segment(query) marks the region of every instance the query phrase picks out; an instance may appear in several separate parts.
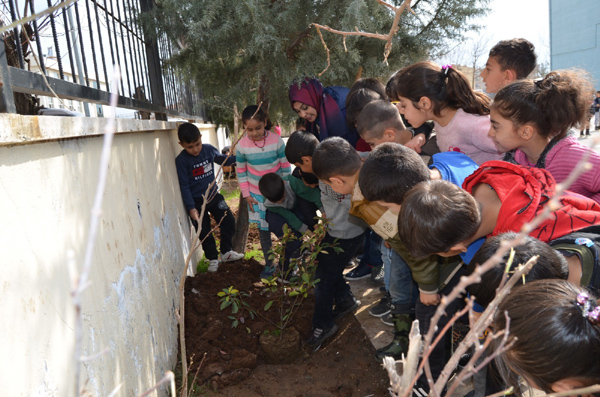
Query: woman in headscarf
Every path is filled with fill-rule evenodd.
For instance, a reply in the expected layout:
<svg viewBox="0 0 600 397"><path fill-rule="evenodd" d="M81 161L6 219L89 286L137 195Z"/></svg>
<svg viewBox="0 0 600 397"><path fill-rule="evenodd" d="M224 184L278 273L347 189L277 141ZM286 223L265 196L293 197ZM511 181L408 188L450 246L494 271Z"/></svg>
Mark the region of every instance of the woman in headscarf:
<svg viewBox="0 0 600 397"><path fill-rule="evenodd" d="M339 136L346 140L355 147L359 138L356 129L347 125L346 120L345 104L349 89L345 87L324 87L318 79L306 77L300 84L295 83L290 86L289 91L289 98L293 109L297 112L299 116L307 121L306 130L316 135L319 140L321 141L330 136Z"/></svg>

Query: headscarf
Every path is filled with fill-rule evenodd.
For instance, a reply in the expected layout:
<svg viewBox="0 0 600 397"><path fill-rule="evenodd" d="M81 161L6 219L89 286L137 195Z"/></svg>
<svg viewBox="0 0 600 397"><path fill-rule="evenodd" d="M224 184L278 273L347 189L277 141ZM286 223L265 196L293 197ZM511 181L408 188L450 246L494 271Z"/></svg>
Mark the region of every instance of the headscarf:
<svg viewBox="0 0 600 397"><path fill-rule="evenodd" d="M345 106L340 108L339 102L344 105L348 89L340 87L330 87L324 88L319 79L306 77L300 86L294 83L289 88L289 99L292 106L294 102L299 102L317 109L317 117L314 123L307 122L307 130L318 136L321 141L331 136L339 136L345 139L355 146L358 138L357 133L354 132L347 126L345 118ZM314 124L319 125L319 134L316 133Z"/></svg>

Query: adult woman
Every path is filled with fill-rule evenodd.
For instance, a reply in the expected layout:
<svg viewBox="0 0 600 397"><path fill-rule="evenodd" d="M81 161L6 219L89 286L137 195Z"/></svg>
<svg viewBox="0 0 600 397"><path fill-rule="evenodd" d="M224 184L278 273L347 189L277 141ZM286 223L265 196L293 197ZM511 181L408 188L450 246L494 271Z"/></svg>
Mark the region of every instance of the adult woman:
<svg viewBox="0 0 600 397"><path fill-rule="evenodd" d="M338 136L344 138L355 147L359 137L355 128L349 127L346 122L345 111L346 108L345 103L349 89L344 87L324 87L318 79L306 77L300 84L292 84L289 89L289 98L293 109L297 112L299 116L307 121L306 130L316 135L321 141L326 138L332 136Z"/></svg>

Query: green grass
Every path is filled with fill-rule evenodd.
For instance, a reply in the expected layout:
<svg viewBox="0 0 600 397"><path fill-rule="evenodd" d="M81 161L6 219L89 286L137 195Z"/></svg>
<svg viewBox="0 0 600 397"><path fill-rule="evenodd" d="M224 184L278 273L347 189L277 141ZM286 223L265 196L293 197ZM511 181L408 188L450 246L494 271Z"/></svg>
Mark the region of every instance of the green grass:
<svg viewBox="0 0 600 397"><path fill-rule="evenodd" d="M260 262L260 261L264 260L264 255L261 248L254 248L250 251L245 252L245 257L243 257L247 260L250 259L255 259L255 260Z"/></svg>
<svg viewBox="0 0 600 397"><path fill-rule="evenodd" d="M202 259L198 261L197 266L197 273L206 273L208 270L209 264L209 260L203 255Z"/></svg>
<svg viewBox="0 0 600 397"><path fill-rule="evenodd" d="M224 187L220 192L223 196L227 202L231 202L235 201L237 207L237 201L239 197L240 193L240 190L238 186L234 187L236 188L231 189Z"/></svg>

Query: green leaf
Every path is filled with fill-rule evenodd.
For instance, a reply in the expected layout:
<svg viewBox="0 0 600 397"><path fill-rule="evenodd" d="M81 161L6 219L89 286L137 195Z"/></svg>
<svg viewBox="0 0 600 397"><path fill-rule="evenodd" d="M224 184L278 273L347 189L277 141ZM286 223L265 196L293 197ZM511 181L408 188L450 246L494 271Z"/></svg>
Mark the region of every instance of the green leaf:
<svg viewBox="0 0 600 397"><path fill-rule="evenodd" d="M247 327L246 326L247 333L250 334L251 333L251 329Z"/></svg>
<svg viewBox="0 0 600 397"><path fill-rule="evenodd" d="M309 274L305 273L302 274L302 279L305 283L309 283L310 282L310 278Z"/></svg>
<svg viewBox="0 0 600 397"><path fill-rule="evenodd" d="M238 326L239 322L240 321L236 320L232 322L232 328L236 328Z"/></svg>
<svg viewBox="0 0 600 397"><path fill-rule="evenodd" d="M290 297L296 296L300 294L300 292L298 291L291 291L289 294Z"/></svg>
<svg viewBox="0 0 600 397"><path fill-rule="evenodd" d="M225 301L221 304L220 309L220 310L224 310L226 308L231 305L231 301Z"/></svg>
<svg viewBox="0 0 600 397"><path fill-rule="evenodd" d="M266 310L267 312L272 305L274 301L272 300L268 302L267 303L264 308L265 312Z"/></svg>
<svg viewBox="0 0 600 397"><path fill-rule="evenodd" d="M224 292L219 292L218 291L217 296L222 297L226 295L226 293Z"/></svg>
<svg viewBox="0 0 600 397"><path fill-rule="evenodd" d="M238 312L239 308L238 304L234 302L233 301L232 308L232 313L235 314Z"/></svg>

